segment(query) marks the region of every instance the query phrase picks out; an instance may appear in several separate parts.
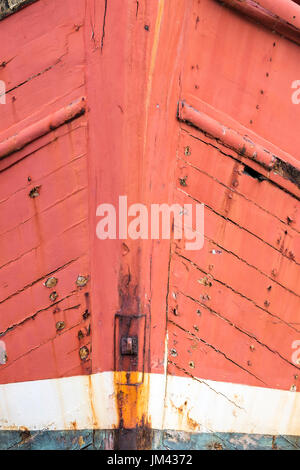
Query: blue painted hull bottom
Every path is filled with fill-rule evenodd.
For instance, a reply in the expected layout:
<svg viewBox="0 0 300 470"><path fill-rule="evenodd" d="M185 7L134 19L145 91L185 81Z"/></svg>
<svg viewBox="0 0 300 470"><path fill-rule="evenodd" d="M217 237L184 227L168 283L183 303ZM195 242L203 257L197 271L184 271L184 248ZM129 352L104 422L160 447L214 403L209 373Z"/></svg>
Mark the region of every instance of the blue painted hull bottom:
<svg viewBox="0 0 300 470"><path fill-rule="evenodd" d="M139 448L157 450L300 450L300 436L280 436L245 434L231 433L190 433L174 431L146 430L145 433L147 437L144 441L139 440L140 444L136 444L137 430L83 430L61 431L29 431L0 431L0 450L110 450Z"/></svg>

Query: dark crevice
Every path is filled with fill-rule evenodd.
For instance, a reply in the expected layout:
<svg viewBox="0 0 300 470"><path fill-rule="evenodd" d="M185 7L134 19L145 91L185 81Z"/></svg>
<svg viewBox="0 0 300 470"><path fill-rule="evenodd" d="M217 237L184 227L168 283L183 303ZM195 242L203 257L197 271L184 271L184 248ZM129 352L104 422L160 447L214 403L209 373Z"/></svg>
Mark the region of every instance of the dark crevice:
<svg viewBox="0 0 300 470"><path fill-rule="evenodd" d="M262 174L250 167L246 165L245 164L243 171L243 173L261 182L267 179Z"/></svg>
<svg viewBox="0 0 300 470"><path fill-rule="evenodd" d="M107 11L107 6L108 0L105 0L104 10L103 25L102 29L101 46L101 54L103 49L104 44L105 32L106 19Z"/></svg>
<svg viewBox="0 0 300 470"><path fill-rule="evenodd" d="M213 136L211 136L202 130L201 130L193 125L186 122L182 122L185 124L198 131L206 137L216 142L216 144L207 141L200 138L200 137L193 134L187 129L181 126L181 130L189 135L192 139L198 140L204 144L214 148L221 154L232 159L233 160L239 163L241 163L240 159L232 154L227 153L225 150L226 146L218 139ZM268 177L269 178L265 178L268 183L278 188L282 191L288 194L299 201L300 200L299 196L283 186L277 182L273 180ZM278 164L273 167L274 174L279 174ZM234 149L232 149L235 154L238 155L240 154ZM220 148L224 146L224 149ZM217 146L220 145L221 147Z"/></svg>

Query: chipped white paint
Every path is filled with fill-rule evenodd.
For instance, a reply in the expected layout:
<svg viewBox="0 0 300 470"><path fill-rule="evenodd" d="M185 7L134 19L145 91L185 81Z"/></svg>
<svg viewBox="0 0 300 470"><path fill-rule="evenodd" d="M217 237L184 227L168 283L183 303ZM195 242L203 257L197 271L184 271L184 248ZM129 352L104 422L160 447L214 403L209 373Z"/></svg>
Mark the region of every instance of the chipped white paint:
<svg viewBox="0 0 300 470"><path fill-rule="evenodd" d="M0 365L6 364L7 361L6 346L5 342L0 340Z"/></svg>
<svg viewBox="0 0 300 470"><path fill-rule="evenodd" d="M229 432L253 434L288 435L300 435L300 393L221 382L172 376L168 376L167 389L167 397L164 427L168 429L202 432ZM179 414L178 408L182 410Z"/></svg>
<svg viewBox="0 0 300 470"><path fill-rule="evenodd" d="M145 386L149 387L149 417L154 429L165 429L192 432L230 432L251 434L292 435L300 435L300 393L227 383L173 376L167 376L166 400L164 404L166 376L162 374L145 374ZM33 430L67 430L74 429L74 422L77 429L111 429L117 426L118 418L114 386L115 378L113 372L105 372L88 376L83 376L0 385L0 430L26 428Z"/></svg>
<svg viewBox="0 0 300 470"><path fill-rule="evenodd" d="M77 429L89 429L97 427L104 429L111 429L116 425L117 419L114 396L113 379L113 374L109 372L89 376L83 376L9 384L0 386L0 430L23 427L33 430L63 430L74 429L74 422Z"/></svg>

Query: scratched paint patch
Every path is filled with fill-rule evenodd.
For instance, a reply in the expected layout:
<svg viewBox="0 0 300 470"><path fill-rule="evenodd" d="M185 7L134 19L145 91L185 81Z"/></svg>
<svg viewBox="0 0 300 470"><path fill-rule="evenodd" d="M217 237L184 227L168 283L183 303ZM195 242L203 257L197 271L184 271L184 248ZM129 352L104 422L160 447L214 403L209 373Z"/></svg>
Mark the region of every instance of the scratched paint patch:
<svg viewBox="0 0 300 470"><path fill-rule="evenodd" d="M7 360L6 345L4 341L0 341L0 365L2 365L6 364Z"/></svg>

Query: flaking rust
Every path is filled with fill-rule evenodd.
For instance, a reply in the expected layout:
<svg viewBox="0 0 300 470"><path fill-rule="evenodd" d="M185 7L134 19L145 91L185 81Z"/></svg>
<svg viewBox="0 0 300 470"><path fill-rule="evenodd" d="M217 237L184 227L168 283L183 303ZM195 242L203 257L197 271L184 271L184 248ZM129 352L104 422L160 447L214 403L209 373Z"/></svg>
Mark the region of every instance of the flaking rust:
<svg viewBox="0 0 300 470"><path fill-rule="evenodd" d="M286 179L290 181L294 184L299 188L300 188L300 170L289 163L277 158L273 171Z"/></svg>
<svg viewBox="0 0 300 470"><path fill-rule="evenodd" d="M48 288L53 288L57 285L58 281L58 279L54 277L51 277L49 278L45 281L44 286Z"/></svg>
<svg viewBox="0 0 300 470"><path fill-rule="evenodd" d="M29 193L29 197L33 199L38 197L40 196L40 192L41 186L36 186L32 188Z"/></svg>
<svg viewBox="0 0 300 470"><path fill-rule="evenodd" d="M55 290L53 293L52 291L50 295L49 296L50 300L53 302L55 302L58 297L58 294Z"/></svg>
<svg viewBox="0 0 300 470"><path fill-rule="evenodd" d="M86 361L89 358L90 352L87 346L82 346L79 350L79 354L80 358L82 361Z"/></svg>
<svg viewBox="0 0 300 470"><path fill-rule="evenodd" d="M127 372L121 371L115 373L115 383L114 383L116 402L118 413L119 422L116 434L115 445L115 449L122 450L138 449L143 450L151 449L152 443L153 432L151 424L151 419L148 414L149 392L149 375L147 374L143 382L136 385L127 385L121 384L127 380L133 383L138 383L140 379L140 372Z"/></svg>

